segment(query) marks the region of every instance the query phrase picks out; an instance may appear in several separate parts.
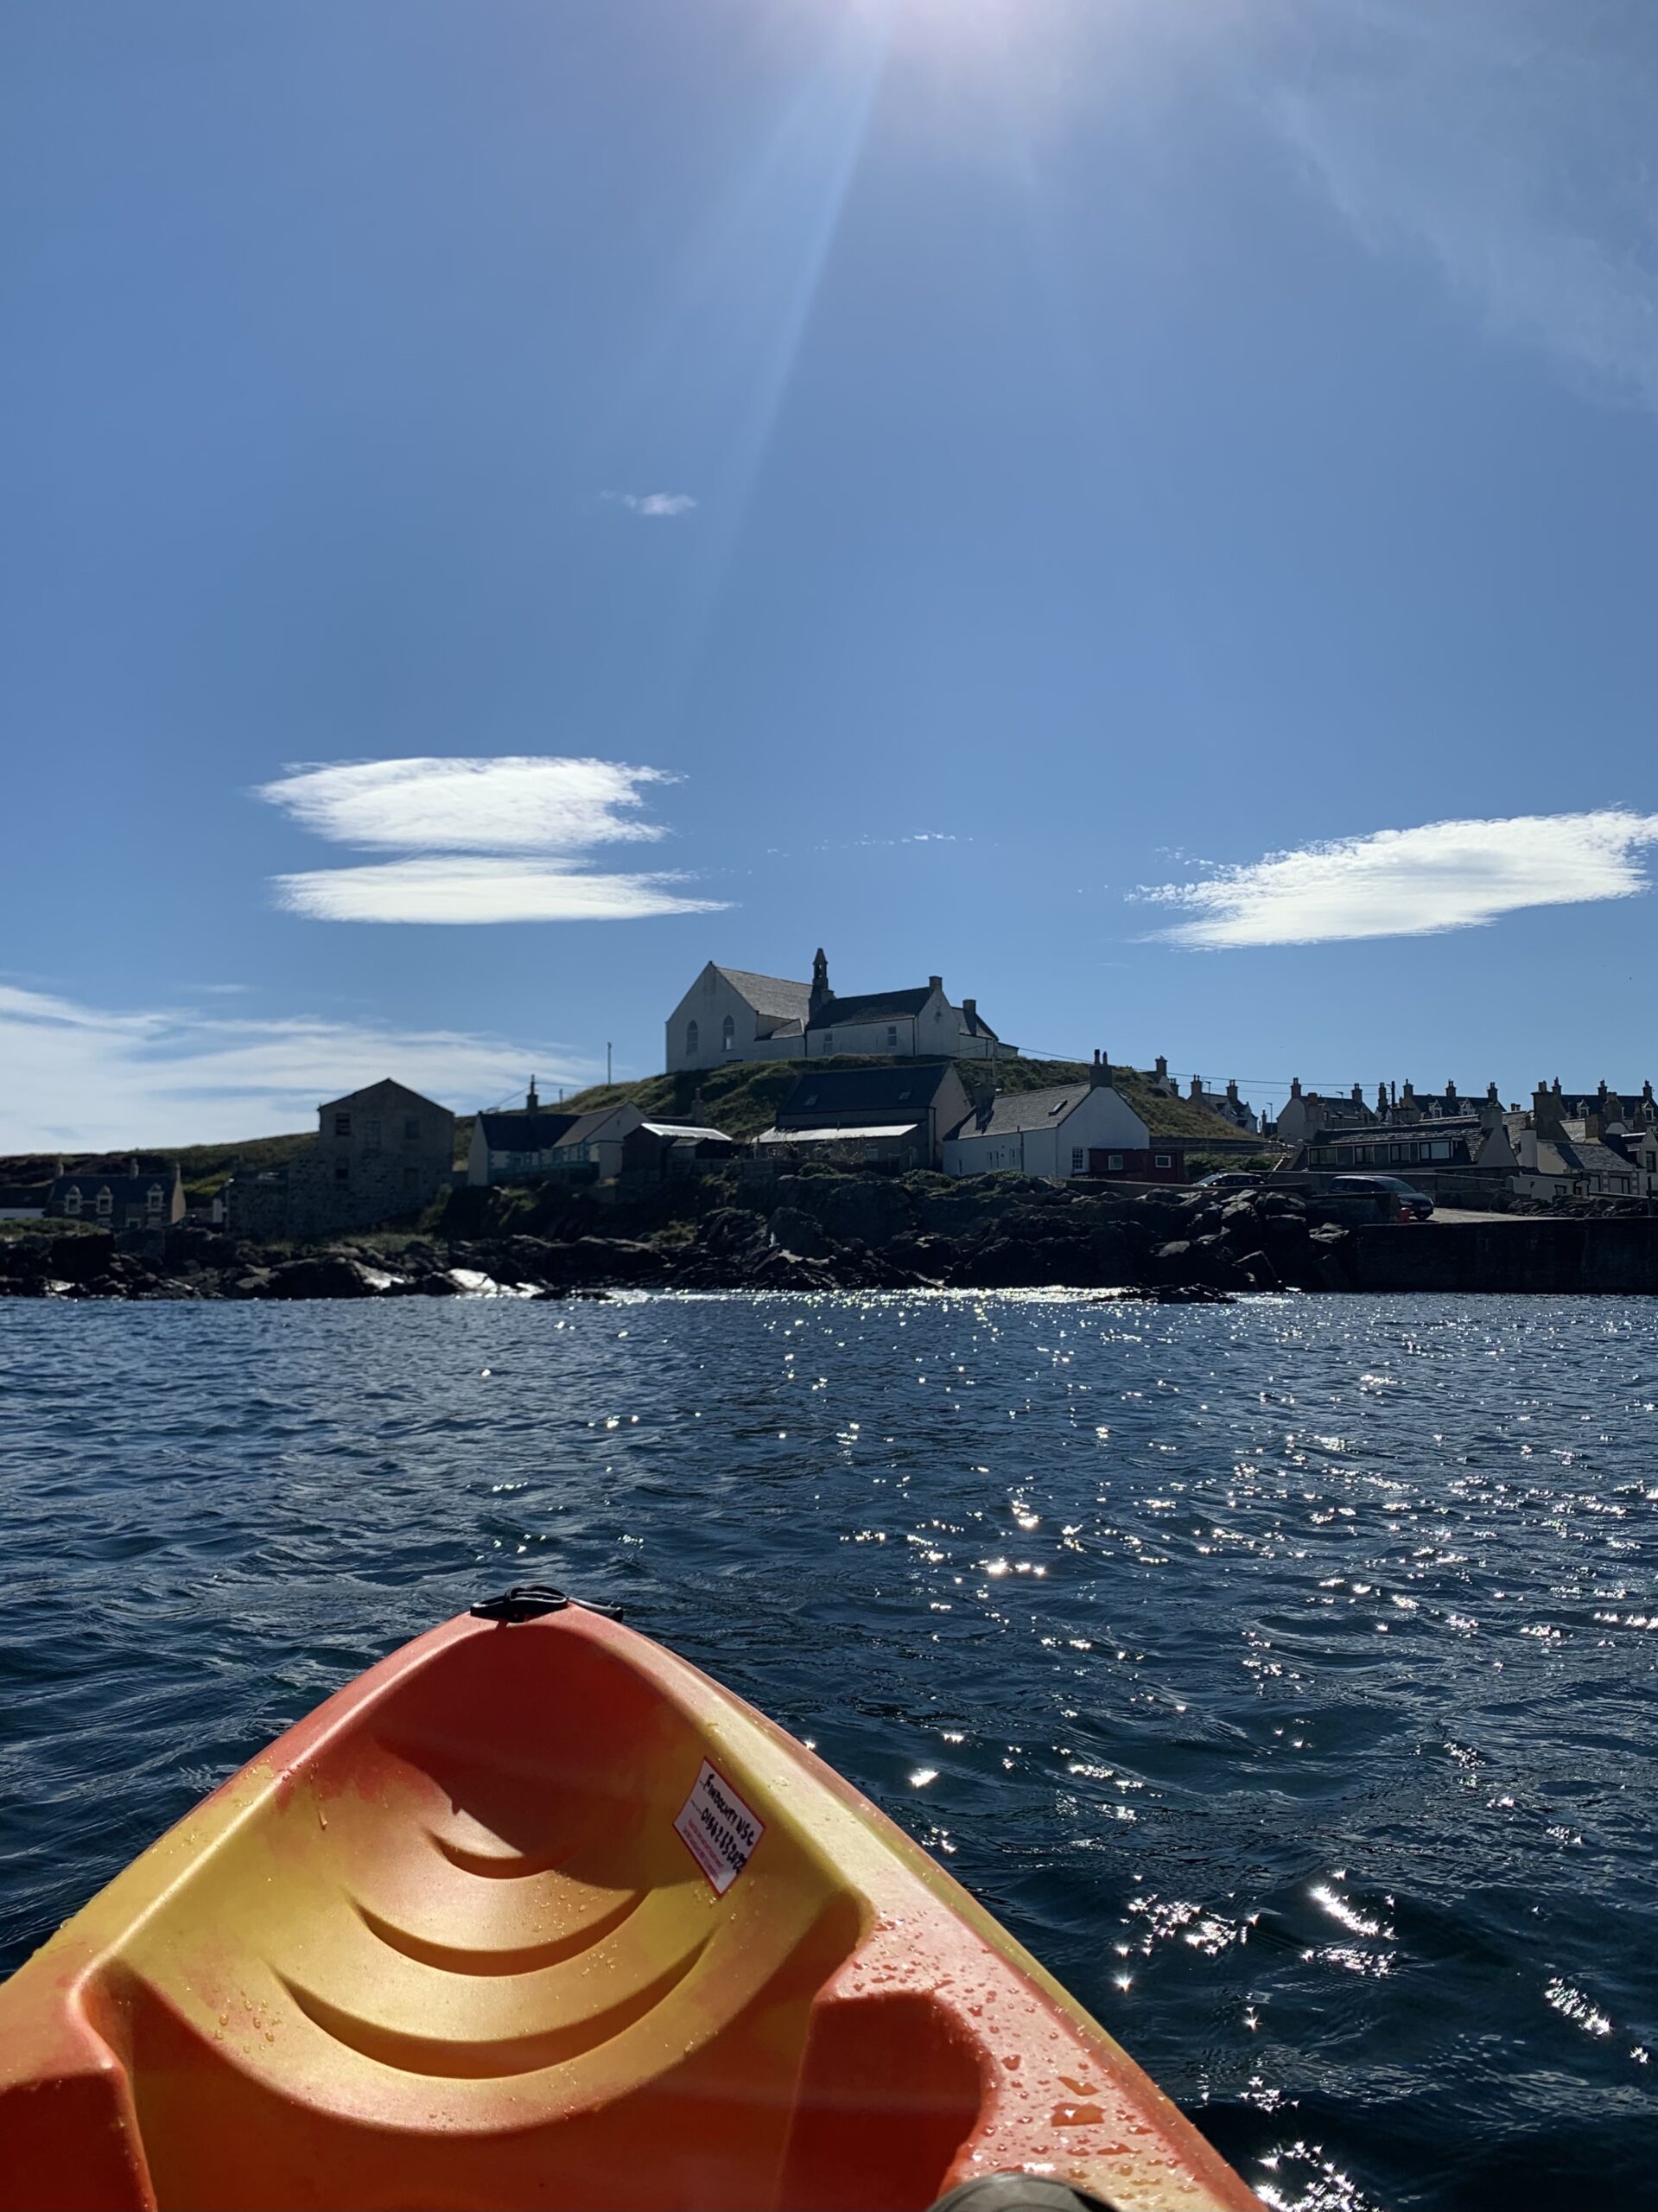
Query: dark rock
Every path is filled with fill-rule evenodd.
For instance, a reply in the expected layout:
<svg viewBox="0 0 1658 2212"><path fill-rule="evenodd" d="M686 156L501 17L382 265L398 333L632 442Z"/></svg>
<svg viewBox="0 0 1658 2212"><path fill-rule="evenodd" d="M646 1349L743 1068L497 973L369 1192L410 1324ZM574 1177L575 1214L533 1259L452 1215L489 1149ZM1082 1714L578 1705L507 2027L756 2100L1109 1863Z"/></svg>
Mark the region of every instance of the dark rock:
<svg viewBox="0 0 1658 2212"><path fill-rule="evenodd" d="M772 1215L768 1224L770 1236L777 1246L804 1257L826 1258L835 1249L835 1242L818 1222L793 1206L779 1206Z"/></svg>
<svg viewBox="0 0 1658 2212"><path fill-rule="evenodd" d="M704 1217L697 1227L696 1243L703 1252L715 1256L725 1256L750 1251L762 1242L765 1233L762 1217L744 1210L728 1207L720 1208Z"/></svg>
<svg viewBox="0 0 1658 2212"><path fill-rule="evenodd" d="M264 1288L254 1294L278 1300L353 1298L375 1295L375 1287L361 1262L342 1253L333 1252L293 1258L271 1270Z"/></svg>

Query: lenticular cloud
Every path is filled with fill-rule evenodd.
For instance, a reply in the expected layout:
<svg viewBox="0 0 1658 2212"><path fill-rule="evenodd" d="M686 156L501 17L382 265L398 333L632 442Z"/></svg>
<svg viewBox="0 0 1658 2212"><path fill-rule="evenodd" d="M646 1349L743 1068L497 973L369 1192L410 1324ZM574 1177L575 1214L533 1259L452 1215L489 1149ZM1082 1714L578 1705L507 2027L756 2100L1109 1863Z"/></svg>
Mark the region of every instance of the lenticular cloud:
<svg viewBox="0 0 1658 2212"><path fill-rule="evenodd" d="M1629 897L1649 887L1637 854L1658 839L1658 817L1610 810L1572 815L1445 822L1317 844L1217 871L1197 884L1147 887L1139 897L1186 910L1191 917L1157 934L1166 942L1196 949L1221 949L1428 934L1483 925L1516 909Z"/></svg>
<svg viewBox="0 0 1658 2212"><path fill-rule="evenodd" d="M668 833L641 813L645 788L677 780L664 771L588 758L506 755L495 758L422 758L296 767L257 792L315 834L334 842L420 857L284 875L275 880L277 899L287 910L314 918L355 921L461 923L631 918L658 914L714 911L722 903L685 896L677 875L593 874L581 864L592 849L612 842L657 841Z"/></svg>

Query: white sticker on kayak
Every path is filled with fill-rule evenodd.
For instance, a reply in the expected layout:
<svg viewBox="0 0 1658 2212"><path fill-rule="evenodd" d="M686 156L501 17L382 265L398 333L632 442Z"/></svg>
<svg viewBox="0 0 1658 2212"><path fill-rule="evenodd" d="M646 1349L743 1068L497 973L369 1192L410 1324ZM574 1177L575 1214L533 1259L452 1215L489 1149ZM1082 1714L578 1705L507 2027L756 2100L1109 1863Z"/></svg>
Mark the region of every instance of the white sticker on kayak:
<svg viewBox="0 0 1658 2212"><path fill-rule="evenodd" d="M705 1759L690 1793L674 1825L715 1891L722 1895L744 1869L765 1828L765 1824Z"/></svg>

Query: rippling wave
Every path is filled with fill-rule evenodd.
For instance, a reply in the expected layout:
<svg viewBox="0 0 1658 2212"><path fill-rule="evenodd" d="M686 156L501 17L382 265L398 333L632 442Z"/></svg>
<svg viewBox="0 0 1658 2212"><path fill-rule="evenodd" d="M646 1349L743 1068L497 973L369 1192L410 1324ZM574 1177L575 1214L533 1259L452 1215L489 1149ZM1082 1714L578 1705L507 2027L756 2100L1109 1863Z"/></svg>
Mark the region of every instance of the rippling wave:
<svg viewBox="0 0 1658 2212"><path fill-rule="evenodd" d="M1636 1300L1263 1300L1222 1308L1132 1307L1068 1293L986 1296L652 1298L575 1307L490 1301L128 1306L0 1302L0 1475L7 1571L0 1628L0 1967L8 1968L204 1790L384 1650L491 1589L536 1575L604 1597L808 1739L933 1848L1129 2046L1274 2204L1313 2209L1641 2202L1649 2196L1658 2020L1651 1840L1658 1795L1651 1699L1658 1636L1650 1537L1658 1491L1658 1309Z"/></svg>

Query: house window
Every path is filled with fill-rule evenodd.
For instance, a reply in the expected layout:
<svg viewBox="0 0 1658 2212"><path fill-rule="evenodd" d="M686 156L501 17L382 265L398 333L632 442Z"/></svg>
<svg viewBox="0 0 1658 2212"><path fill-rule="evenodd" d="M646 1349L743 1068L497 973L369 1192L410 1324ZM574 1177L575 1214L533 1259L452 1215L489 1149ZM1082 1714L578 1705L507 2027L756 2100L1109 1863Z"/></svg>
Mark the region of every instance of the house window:
<svg viewBox="0 0 1658 2212"><path fill-rule="evenodd" d="M722 1050L729 1053L735 1050L735 1027L734 1018L728 1014L723 1020L721 1037Z"/></svg>
<svg viewBox="0 0 1658 2212"><path fill-rule="evenodd" d="M1166 1153L1154 1154L1154 1166L1159 1168L1169 1168L1172 1165L1172 1155Z"/></svg>
<svg viewBox="0 0 1658 2212"><path fill-rule="evenodd" d="M350 1169L349 1160L340 1158L334 1162L334 1179L337 1183L344 1183L349 1181Z"/></svg>
<svg viewBox="0 0 1658 2212"><path fill-rule="evenodd" d="M421 1127L418 1116L410 1116L404 1118L403 1133L405 1141L417 1141L421 1132Z"/></svg>
<svg viewBox="0 0 1658 2212"><path fill-rule="evenodd" d="M823 1044L823 1050L826 1054L832 1054L835 1050L833 1032L825 1032Z"/></svg>
<svg viewBox="0 0 1658 2212"><path fill-rule="evenodd" d="M1121 1172L1124 1166L1124 1155L1121 1153L1115 1152L1108 1154L1108 1172Z"/></svg>
<svg viewBox="0 0 1658 2212"><path fill-rule="evenodd" d="M113 1204L112 1194L106 1185L98 1191L96 1201L96 1209L101 1214L106 1215L111 1212Z"/></svg>
<svg viewBox="0 0 1658 2212"><path fill-rule="evenodd" d="M81 1194L78 1187L71 1187L65 1195L63 1204L66 1215L78 1217L81 1210Z"/></svg>
<svg viewBox="0 0 1658 2212"><path fill-rule="evenodd" d="M163 1193L160 1185L153 1184L149 1189L147 1194L147 1206L151 1212L157 1212L162 1209Z"/></svg>
<svg viewBox="0 0 1658 2212"><path fill-rule="evenodd" d="M347 1137L351 1135L351 1116L349 1113L336 1113L334 1118L334 1133L336 1138Z"/></svg>
<svg viewBox="0 0 1658 2212"><path fill-rule="evenodd" d="M1071 1151L1071 1166L1070 1171L1073 1175L1079 1175L1084 1173L1086 1162L1085 1149L1079 1147L1073 1147Z"/></svg>
<svg viewBox="0 0 1658 2212"><path fill-rule="evenodd" d="M890 1052L896 1052L898 1046L898 1028L896 1023L887 1027L887 1047Z"/></svg>
<svg viewBox="0 0 1658 2212"><path fill-rule="evenodd" d="M686 1050L688 1057L695 1057L700 1050L700 1034L698 1023L694 1020L688 1022L686 1031Z"/></svg>

